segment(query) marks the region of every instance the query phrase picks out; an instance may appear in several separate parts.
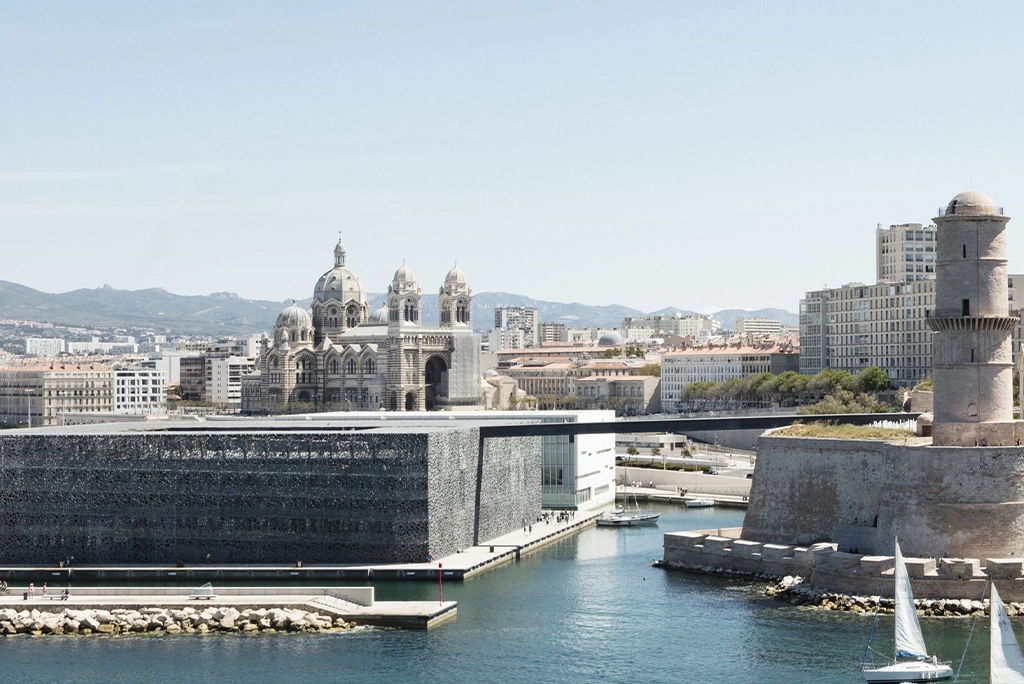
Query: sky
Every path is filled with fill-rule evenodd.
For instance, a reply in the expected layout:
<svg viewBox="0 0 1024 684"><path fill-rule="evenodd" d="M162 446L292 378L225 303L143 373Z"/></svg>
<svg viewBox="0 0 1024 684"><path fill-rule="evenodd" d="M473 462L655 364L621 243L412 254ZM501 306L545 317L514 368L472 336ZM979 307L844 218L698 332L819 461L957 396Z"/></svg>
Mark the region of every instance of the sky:
<svg viewBox="0 0 1024 684"><path fill-rule="evenodd" d="M160 287L184 295L227 291L268 301L309 297L320 274L330 268L339 234L347 250L347 264L370 292L385 292L395 270L407 261L426 295L435 292L456 260L476 292L505 291L553 301L627 305L648 312L669 306L695 310L774 307L795 311L804 291L874 278L874 235L877 224L926 223L959 191L983 189L1009 216L1009 271L1024 273L1024 177L1024 40L1024 3L880 2L254 2L136 2L7 3L0 21L0 278L52 293L108 285L121 289Z"/></svg>

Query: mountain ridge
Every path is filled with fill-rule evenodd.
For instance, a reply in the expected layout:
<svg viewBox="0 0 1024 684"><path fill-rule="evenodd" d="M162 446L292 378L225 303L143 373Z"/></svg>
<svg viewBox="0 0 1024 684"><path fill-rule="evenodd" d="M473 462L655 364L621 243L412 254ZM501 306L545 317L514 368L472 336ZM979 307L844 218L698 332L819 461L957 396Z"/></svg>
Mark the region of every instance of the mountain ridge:
<svg viewBox="0 0 1024 684"><path fill-rule="evenodd" d="M0 318L32 321L72 327L150 329L158 333L222 336L252 334L272 330L278 314L291 300L274 301L247 299L230 292L218 292L207 295L177 295L163 288L120 290L107 285L97 288L81 288L63 293L48 293L12 282L0 280ZM536 308L542 322L563 322L570 327L618 328L623 318L647 315L643 311L619 304L593 305L548 301L508 292L481 292L473 296L474 329L486 330L492 327L494 308L500 306L531 306ZM711 315L731 330L740 316L777 318L787 325L797 325L798 315L779 309L756 310L728 309ZM438 303L436 297L423 297L423 322L432 326L438 319ZM385 293L367 293L371 313L386 302ZM689 310L667 307L650 315L692 314ZM296 302L308 307L311 297Z"/></svg>

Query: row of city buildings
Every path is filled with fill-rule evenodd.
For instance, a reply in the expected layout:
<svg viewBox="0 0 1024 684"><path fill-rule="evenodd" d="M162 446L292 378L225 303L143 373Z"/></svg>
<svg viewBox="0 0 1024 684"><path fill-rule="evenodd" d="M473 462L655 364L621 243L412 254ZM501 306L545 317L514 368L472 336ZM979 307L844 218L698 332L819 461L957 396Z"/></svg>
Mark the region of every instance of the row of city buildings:
<svg viewBox="0 0 1024 684"><path fill-rule="evenodd" d="M108 341L69 342L53 338L30 338L24 343L27 357L60 357L49 364L31 360L0 367L0 425L56 424L73 412L158 413L165 409L166 388L175 385L182 401L200 403L228 413L267 414L294 410L394 410L554 408L609 409L629 415L680 411L686 387L695 382L720 382L765 372L815 374L829 368L858 373L872 366L883 368L894 387L911 388L932 373L932 333L927 324L935 308L936 226L912 223L876 228L876 284L854 283L807 292L799 305L799 328L790 328L771 318L741 318L729 332L709 316L676 314L625 318L618 330L574 329L561 322L542 323L535 307L497 307L487 346L473 330L472 291L461 269L451 268L439 290L440 320L435 327L422 321L420 287L407 264L396 271L385 306L371 313L361 281L346 267L343 245L335 246L335 265L316 283L311 311L292 303L280 313L272 335L240 340L182 342L170 347L162 338L141 343L125 335ZM1016 313L1024 299L1024 275L1007 276L1009 309ZM1013 334L1014 363L1023 336L1019 320ZM96 362L84 352L114 357L111 363Z"/></svg>

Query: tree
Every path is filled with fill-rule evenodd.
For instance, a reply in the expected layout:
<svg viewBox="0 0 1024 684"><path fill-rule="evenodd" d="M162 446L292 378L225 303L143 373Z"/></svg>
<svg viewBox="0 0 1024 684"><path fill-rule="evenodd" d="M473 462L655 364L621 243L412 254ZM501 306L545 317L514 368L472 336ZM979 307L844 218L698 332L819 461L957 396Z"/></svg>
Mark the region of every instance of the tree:
<svg viewBox="0 0 1024 684"><path fill-rule="evenodd" d="M658 447L652 447L650 453L651 451L652 460L657 457L661 455L661 449ZM666 461L667 460L663 459L663 471L666 467Z"/></svg>
<svg viewBox="0 0 1024 684"><path fill-rule="evenodd" d="M856 389L860 392L874 394L889 389L890 385L890 381L888 375L880 368L876 366L871 366L856 376L854 384Z"/></svg>
<svg viewBox="0 0 1024 684"><path fill-rule="evenodd" d="M634 446L630 445L626 450L627 455L632 459L638 455L638 449Z"/></svg>
<svg viewBox="0 0 1024 684"><path fill-rule="evenodd" d="M650 376L661 377L661 364L645 364L638 372L639 375L645 375Z"/></svg>

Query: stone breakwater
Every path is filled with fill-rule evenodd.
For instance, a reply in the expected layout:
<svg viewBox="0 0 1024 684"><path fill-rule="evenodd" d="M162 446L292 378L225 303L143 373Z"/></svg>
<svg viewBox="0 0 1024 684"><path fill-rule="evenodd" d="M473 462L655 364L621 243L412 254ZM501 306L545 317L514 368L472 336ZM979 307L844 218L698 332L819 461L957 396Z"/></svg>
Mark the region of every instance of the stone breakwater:
<svg viewBox="0 0 1024 684"><path fill-rule="evenodd" d="M893 599L885 598L846 595L824 591L805 584L802 577L788 576L767 587L765 591L766 595L793 605L813 607L825 610L859 613L874 613L891 614L895 611ZM972 616L976 614L988 614L989 600L949 599L917 599L915 603L919 615L933 617L953 617ZM1006 604L1006 609L1009 616L1024 616L1024 603L1011 602Z"/></svg>
<svg viewBox="0 0 1024 684"><path fill-rule="evenodd" d="M342 631L356 626L341 618L292 608L267 608L239 610L229 607L212 607L205 609L186 607L99 610L80 610L66 609L59 612L47 612L36 609L17 611L10 608L0 609L0 636L31 635L84 635L173 634L315 632Z"/></svg>

